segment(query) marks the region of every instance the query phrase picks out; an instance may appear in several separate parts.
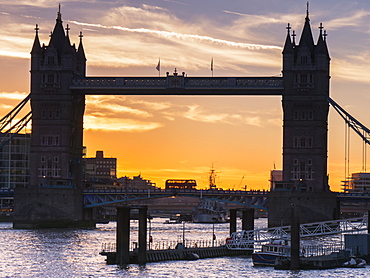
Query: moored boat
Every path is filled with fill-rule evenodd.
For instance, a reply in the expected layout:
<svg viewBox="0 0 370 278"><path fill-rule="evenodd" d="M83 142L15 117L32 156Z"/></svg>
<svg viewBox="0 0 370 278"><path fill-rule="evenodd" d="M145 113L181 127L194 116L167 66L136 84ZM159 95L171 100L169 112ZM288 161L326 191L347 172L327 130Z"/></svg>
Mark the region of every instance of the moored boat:
<svg viewBox="0 0 370 278"><path fill-rule="evenodd" d="M276 259L279 258L290 257L290 243L288 239L270 239L270 242L266 244L261 246L261 251L254 252L252 255L252 260L254 265L274 266L275 264Z"/></svg>

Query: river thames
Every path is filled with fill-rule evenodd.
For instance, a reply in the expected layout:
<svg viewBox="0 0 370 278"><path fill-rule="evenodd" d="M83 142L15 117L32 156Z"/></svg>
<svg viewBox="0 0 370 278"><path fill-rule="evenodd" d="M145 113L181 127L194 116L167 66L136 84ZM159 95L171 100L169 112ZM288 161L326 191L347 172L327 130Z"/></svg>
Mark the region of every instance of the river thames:
<svg viewBox="0 0 370 278"><path fill-rule="evenodd" d="M149 263L144 266L132 265L122 268L112 265L106 265L105 258L99 254L103 243L110 243L115 241L115 221L105 225L100 223L96 229L87 230L79 229L16 230L12 228L12 223L0 223L0 233L1 237L0 246L0 277L218 277L300 277L370 277L369 267L356 269L341 268L326 270L307 270L297 271L275 270L271 267L254 267L250 256L236 257L227 257L204 259L193 261L169 261L153 263ZM210 240L212 236L212 224L206 224L186 223L184 227L182 224L163 224L165 219L155 218L150 225L154 244L164 241L174 241L181 240L184 233L186 240ZM228 234L229 223L215 224L214 229L218 240L225 240ZM131 237L134 242L137 235L138 222L132 221L131 226ZM261 227L266 227L266 219L256 219L255 224L256 228ZM341 236L334 236L332 240L338 240Z"/></svg>

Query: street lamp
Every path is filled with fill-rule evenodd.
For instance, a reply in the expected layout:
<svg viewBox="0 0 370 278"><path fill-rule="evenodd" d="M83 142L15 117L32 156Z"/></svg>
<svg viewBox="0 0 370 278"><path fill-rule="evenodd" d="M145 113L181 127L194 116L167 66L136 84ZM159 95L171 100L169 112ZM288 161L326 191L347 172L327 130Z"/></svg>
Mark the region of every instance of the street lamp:
<svg viewBox="0 0 370 278"><path fill-rule="evenodd" d="M214 241L216 240L216 236L214 230L215 221L218 219L214 217L211 219L213 220L212 231L212 247L214 247Z"/></svg>
<svg viewBox="0 0 370 278"><path fill-rule="evenodd" d="M183 239L182 237L183 244L182 242L184 248L185 246L185 221L183 220L182 224L183 222Z"/></svg>
<svg viewBox="0 0 370 278"><path fill-rule="evenodd" d="M151 250L151 244L153 241L153 239L151 233L151 219L153 219L153 217L149 216L148 215L149 225L149 250Z"/></svg>

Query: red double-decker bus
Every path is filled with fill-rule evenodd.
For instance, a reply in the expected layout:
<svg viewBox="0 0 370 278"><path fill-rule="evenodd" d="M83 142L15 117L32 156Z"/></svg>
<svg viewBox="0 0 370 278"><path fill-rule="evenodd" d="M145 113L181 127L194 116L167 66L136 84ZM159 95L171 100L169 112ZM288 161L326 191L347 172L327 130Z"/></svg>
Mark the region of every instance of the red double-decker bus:
<svg viewBox="0 0 370 278"><path fill-rule="evenodd" d="M196 180L191 180L173 179L168 179L170 180L166 180L165 187L167 189L196 189L197 183L196 185Z"/></svg>

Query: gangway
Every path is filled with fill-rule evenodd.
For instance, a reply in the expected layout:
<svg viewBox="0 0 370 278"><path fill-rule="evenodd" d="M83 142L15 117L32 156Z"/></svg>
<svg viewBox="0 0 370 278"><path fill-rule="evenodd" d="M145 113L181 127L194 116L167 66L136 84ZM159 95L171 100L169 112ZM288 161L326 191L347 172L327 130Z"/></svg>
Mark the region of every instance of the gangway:
<svg viewBox="0 0 370 278"><path fill-rule="evenodd" d="M281 226L283 227L264 228L253 230L237 232L232 233L231 237L227 239L226 243L227 249L242 250L254 250L255 248L263 243L268 241L273 238L290 238L290 226ZM367 229L367 216L363 217L328 221L302 224L300 226L300 237L304 238L345 233L357 233Z"/></svg>

